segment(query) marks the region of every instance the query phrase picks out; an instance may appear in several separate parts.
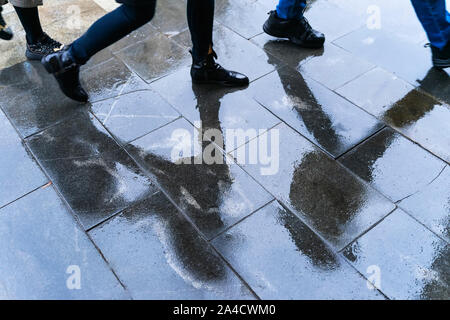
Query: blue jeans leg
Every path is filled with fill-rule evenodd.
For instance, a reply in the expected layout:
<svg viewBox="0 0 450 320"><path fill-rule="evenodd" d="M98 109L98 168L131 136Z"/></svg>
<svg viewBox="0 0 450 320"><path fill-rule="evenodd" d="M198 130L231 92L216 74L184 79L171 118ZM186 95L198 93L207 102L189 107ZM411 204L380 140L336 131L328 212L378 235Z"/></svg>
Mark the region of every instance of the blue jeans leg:
<svg viewBox="0 0 450 320"><path fill-rule="evenodd" d="M444 48L450 39L450 15L446 9L446 0L411 0L417 15L427 34L429 40L432 45L440 49Z"/></svg>
<svg viewBox="0 0 450 320"><path fill-rule="evenodd" d="M283 19L298 19L302 17L303 15L304 8L306 7L306 0L280 0L278 5L277 6L277 16Z"/></svg>

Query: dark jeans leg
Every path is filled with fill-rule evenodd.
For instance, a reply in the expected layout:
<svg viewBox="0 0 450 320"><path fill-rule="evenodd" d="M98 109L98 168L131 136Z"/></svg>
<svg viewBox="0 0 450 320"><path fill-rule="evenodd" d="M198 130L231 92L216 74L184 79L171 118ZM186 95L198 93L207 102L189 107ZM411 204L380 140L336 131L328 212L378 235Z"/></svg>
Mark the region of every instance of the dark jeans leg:
<svg viewBox="0 0 450 320"><path fill-rule="evenodd" d="M187 0L187 16L189 28L193 45L192 54L195 63L202 61L207 57L210 47L213 43L213 32L214 10L215 0Z"/></svg>
<svg viewBox="0 0 450 320"><path fill-rule="evenodd" d="M124 37L133 31L142 26L153 18L155 12L156 0L149 2L149 5L141 6L126 5L124 4L115 10L107 14L98 20L89 28L85 34L71 44L70 52L76 62L80 64L85 64L93 55Z"/></svg>
<svg viewBox="0 0 450 320"><path fill-rule="evenodd" d="M29 44L34 44L42 37L43 33L39 17L38 9L37 7L29 8L14 7L14 8L25 31L26 35L26 39Z"/></svg>
<svg viewBox="0 0 450 320"><path fill-rule="evenodd" d="M302 17L303 16L303 12L306 6L306 0L280 0L278 5L277 6L277 14L280 18L289 20L294 19L298 19Z"/></svg>
<svg viewBox="0 0 450 320"><path fill-rule="evenodd" d="M425 30L431 44L436 47L441 49L444 48L450 39L450 14L447 12L445 0L411 0L417 15Z"/></svg>

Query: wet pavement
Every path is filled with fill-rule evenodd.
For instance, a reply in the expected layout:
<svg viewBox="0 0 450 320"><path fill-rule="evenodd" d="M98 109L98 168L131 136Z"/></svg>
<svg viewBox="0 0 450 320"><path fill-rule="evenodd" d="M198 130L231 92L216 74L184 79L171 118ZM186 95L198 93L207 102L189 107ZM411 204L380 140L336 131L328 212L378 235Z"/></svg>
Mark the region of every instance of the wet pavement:
<svg viewBox="0 0 450 320"><path fill-rule="evenodd" d="M0 184L0 299L380 299L450 299L450 71L432 69L426 37L408 0L401 1L337 0L312 0L305 13L311 24L328 36L323 50L304 49L262 33L262 24L277 0L217 0L214 40L220 64L248 75L252 83L246 88L236 89L194 85L189 78L190 40L185 14L186 0L159 1L155 20L98 54L81 71L82 82L91 96L90 103L82 106L64 97L39 63L24 60L24 32L9 4L3 14L17 34L13 42L0 42ZM87 26L116 5L112 0L48 0L41 12L43 28L58 40L68 43L83 33Z"/></svg>

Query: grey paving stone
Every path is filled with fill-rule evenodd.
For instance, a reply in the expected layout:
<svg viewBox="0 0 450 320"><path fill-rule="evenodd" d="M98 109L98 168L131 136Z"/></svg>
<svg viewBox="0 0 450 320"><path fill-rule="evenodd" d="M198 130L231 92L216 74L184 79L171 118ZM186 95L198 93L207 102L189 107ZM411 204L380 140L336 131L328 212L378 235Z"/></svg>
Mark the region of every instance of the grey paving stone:
<svg viewBox="0 0 450 320"><path fill-rule="evenodd" d="M113 58L103 63L95 65L94 67L81 69L81 80L84 87L90 96L90 102L94 102L105 99L111 98L129 92L145 89L147 88L147 84L135 74L128 69L123 62L116 58Z"/></svg>
<svg viewBox="0 0 450 320"><path fill-rule="evenodd" d="M249 291L224 262L198 234L194 228L177 211L165 196L159 193L92 230L90 234L118 275L122 279L134 298L141 299L250 299L254 298Z"/></svg>
<svg viewBox="0 0 450 320"><path fill-rule="evenodd" d="M367 60L396 74L411 84L418 85L417 80L422 80L432 67L429 49L419 44L414 44L397 37L394 34L385 32L382 30L362 28L357 30L334 41L334 43L359 57Z"/></svg>
<svg viewBox="0 0 450 320"><path fill-rule="evenodd" d="M366 281L341 258L335 254L309 229L295 216L284 209L276 202L263 208L216 239L212 243L262 299L380 299L384 298L377 291L368 289Z"/></svg>
<svg viewBox="0 0 450 320"><path fill-rule="evenodd" d="M125 299L129 297L92 243L80 228L56 194L52 187L46 187L38 190L17 201L12 204L0 209L0 240L2 244L0 248L0 299ZM79 283L75 280L79 272Z"/></svg>
<svg viewBox="0 0 450 320"><path fill-rule="evenodd" d="M394 205L380 194L357 179L335 161L331 159L301 136L285 125L280 125L260 136L261 145L267 144L271 166L265 165L260 162L253 164L237 159L238 163L244 164L244 169L280 200L296 213L315 230L321 234L329 243L337 249L342 248L385 216L394 209ZM237 149L248 148L247 145Z"/></svg>
<svg viewBox="0 0 450 320"><path fill-rule="evenodd" d="M207 238L211 238L272 200L273 198L237 165L232 163L228 163L218 148L208 141L200 143L198 131L184 119L180 119L139 139L134 141L126 147L133 156L153 177L158 183L170 196L190 217ZM215 158L207 157L212 154Z"/></svg>
<svg viewBox="0 0 450 320"><path fill-rule="evenodd" d="M173 108L156 93L150 90L144 90L122 95L118 97L102 101L93 105L92 110L95 115L109 130L114 136L125 143L137 138L174 120L180 116Z"/></svg>
<svg viewBox="0 0 450 320"><path fill-rule="evenodd" d="M390 129L384 129L384 130L350 152L342 157L340 160L344 165L384 194L394 201L399 201L423 189L438 176L445 166L445 163L407 139Z"/></svg>
<svg viewBox="0 0 450 320"><path fill-rule="evenodd" d="M423 79L419 81L420 85L419 88L429 93L433 96L442 101L450 105L450 69L440 69L432 68Z"/></svg>
<svg viewBox="0 0 450 320"><path fill-rule="evenodd" d="M379 287L390 299L450 299L450 254L449 250L450 246L403 212L398 209L379 224L345 250L344 254L355 266L362 273L372 273L372 277L380 276Z"/></svg>
<svg viewBox="0 0 450 320"><path fill-rule="evenodd" d="M119 147L97 120L85 113L80 113L77 117L42 132L27 140L28 145L54 184L79 218L83 225L87 229L97 224L134 203L136 201L156 192L156 189L148 178L138 168L124 150Z"/></svg>
<svg viewBox="0 0 450 320"><path fill-rule="evenodd" d="M168 36L173 36L181 32L182 32L188 28L186 11L187 1L185 0L167 0L163 1L158 1L155 16L150 23L161 32Z"/></svg>
<svg viewBox="0 0 450 320"><path fill-rule="evenodd" d="M214 50L218 56L217 62L227 69L237 71L245 74L252 81L274 70L274 63L270 61L275 58L267 56L267 53L257 46L221 25L216 23L214 26L213 40L214 38ZM189 30L187 30L172 39L187 48L191 48L192 46Z"/></svg>
<svg viewBox="0 0 450 320"><path fill-rule="evenodd" d="M309 75L309 76L333 90L338 88L375 67L374 65L366 61L359 59L357 55L353 55L332 44L327 42L325 45L323 54L312 58L299 65L298 70L303 74Z"/></svg>
<svg viewBox="0 0 450 320"><path fill-rule="evenodd" d="M191 65L191 57L189 53L186 49L164 35L158 32L149 35L146 39L135 44L127 47L115 53L120 59L145 81L150 82L169 74L183 66Z"/></svg>
<svg viewBox="0 0 450 320"><path fill-rule="evenodd" d="M31 155L24 146L22 142L4 114L0 110L0 152L2 156L0 158L0 179L1 183L0 194L0 207L4 206L31 191L45 184L48 180L33 159Z"/></svg>
<svg viewBox="0 0 450 320"><path fill-rule="evenodd" d="M220 131L223 138L224 149L228 152L243 144L253 137L273 127L281 121L254 101L246 90L227 88L222 88L212 85L200 85L192 84L188 69L185 68L173 74L157 81L152 84L152 88L159 93L176 108L181 114L198 128L203 130L206 134L208 130L216 130ZM242 141L233 137L231 130L236 130L235 133L243 132L246 136ZM221 147L223 143L218 143ZM230 141L227 137L231 137Z"/></svg>
<svg viewBox="0 0 450 320"><path fill-rule="evenodd" d="M430 229L443 238L450 242L450 167L446 166L439 176L429 184L422 190L400 202L399 206L424 224Z"/></svg>
<svg viewBox="0 0 450 320"><path fill-rule="evenodd" d="M284 67L258 80L252 84L250 90L256 100L285 122L332 155L336 157L348 150L381 128L384 125L375 118L311 79L290 68Z"/></svg>
<svg viewBox="0 0 450 320"><path fill-rule="evenodd" d="M72 117L81 109L87 108L65 97L57 87L57 84L54 78L48 74L40 64L36 62L26 62L21 64L2 70L0 76L0 104L2 108L19 132L22 137L26 137L46 128L65 119Z"/></svg>

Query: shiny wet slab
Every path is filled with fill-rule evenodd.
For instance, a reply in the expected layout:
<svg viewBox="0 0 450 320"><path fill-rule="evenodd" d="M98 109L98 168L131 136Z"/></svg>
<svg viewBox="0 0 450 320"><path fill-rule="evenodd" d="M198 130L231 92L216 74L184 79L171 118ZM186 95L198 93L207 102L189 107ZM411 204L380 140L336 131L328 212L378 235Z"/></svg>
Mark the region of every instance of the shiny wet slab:
<svg viewBox="0 0 450 320"><path fill-rule="evenodd" d="M361 272L369 272L376 276L371 279L378 279L373 283L384 292L390 299L450 299L449 273L450 267L450 246L401 210L397 210L346 249L343 253L351 263Z"/></svg>
<svg viewBox="0 0 450 320"><path fill-rule="evenodd" d="M101 225L89 233L92 237L119 276L127 285L129 291L134 299L180 299L184 300L197 299L255 299L252 294L205 240L201 238L193 227L175 208L163 194L159 193L147 199L142 201L133 208L126 211Z"/></svg>
<svg viewBox="0 0 450 320"><path fill-rule="evenodd" d="M93 244L75 221L66 207L51 186L40 189L0 210L0 238L2 245L0 249L0 275L2 282L0 289L0 299L129 299L130 297L101 256Z"/></svg>

